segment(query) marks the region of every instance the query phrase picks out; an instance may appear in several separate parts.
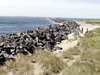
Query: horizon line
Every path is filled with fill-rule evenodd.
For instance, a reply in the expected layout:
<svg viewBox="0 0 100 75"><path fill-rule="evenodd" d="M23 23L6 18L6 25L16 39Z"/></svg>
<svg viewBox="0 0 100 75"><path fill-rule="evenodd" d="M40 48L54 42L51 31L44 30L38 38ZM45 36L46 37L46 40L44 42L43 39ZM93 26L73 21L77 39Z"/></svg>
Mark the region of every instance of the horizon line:
<svg viewBox="0 0 100 75"><path fill-rule="evenodd" d="M94 18L86 17L62 17L60 16L58 17L54 16L56 17L52 16L43 16L45 17L41 16L19 16L21 15L17 16L7 16L9 15L6 16L2 15L4 16L0 15L0 17L33 17L46 18L62 18L75 19L100 19L100 18L96 18L92 17Z"/></svg>

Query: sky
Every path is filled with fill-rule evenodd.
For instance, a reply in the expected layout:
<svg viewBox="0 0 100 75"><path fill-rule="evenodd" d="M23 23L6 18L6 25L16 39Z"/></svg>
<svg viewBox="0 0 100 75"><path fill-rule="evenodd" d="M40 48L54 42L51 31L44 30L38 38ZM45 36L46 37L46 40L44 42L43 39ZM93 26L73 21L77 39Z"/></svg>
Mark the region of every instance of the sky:
<svg viewBox="0 0 100 75"><path fill-rule="evenodd" d="M76 18L100 18L100 0L0 0L0 16L31 16L38 17L36 16L41 17L61 17Z"/></svg>

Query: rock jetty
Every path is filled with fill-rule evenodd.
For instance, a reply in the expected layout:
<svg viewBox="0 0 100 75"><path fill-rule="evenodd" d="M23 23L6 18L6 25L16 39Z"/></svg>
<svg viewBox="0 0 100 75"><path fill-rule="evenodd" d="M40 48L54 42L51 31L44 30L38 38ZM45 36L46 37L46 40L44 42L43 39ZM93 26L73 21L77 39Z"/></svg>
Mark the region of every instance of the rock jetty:
<svg viewBox="0 0 100 75"><path fill-rule="evenodd" d="M0 64L4 64L4 62L10 59L15 59L15 57L18 53L22 53L26 55L28 54L32 54L36 51L35 50L43 49L42 50L46 49L52 51L56 49L55 46L56 44L61 43L62 40L68 39L68 34L70 34L74 32L75 33L79 33L80 27L79 29L80 24L79 26L75 21L66 21L61 24L50 25L49 27L45 28L39 28L39 27L35 29L31 30L29 30L26 32L15 33L3 35L0 36Z"/></svg>

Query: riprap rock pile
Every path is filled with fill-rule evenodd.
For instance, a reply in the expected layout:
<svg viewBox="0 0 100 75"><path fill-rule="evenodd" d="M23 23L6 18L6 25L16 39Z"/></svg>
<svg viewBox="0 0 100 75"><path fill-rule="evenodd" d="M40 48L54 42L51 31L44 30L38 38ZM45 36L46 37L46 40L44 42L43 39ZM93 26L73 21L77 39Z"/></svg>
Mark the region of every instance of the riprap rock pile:
<svg viewBox="0 0 100 75"><path fill-rule="evenodd" d="M67 35L73 33L73 32L78 33L79 31L79 26L76 22L72 21L67 21L65 22L60 25L61 24L51 25L47 28L39 28L27 31L28 32L23 32L17 33L7 34L4 36L0 36L0 64L4 63L6 60L10 59L14 59L14 58L18 53L29 54L33 54L35 50L43 49L41 50L45 49L53 51L56 44L61 42L63 40L67 39Z"/></svg>

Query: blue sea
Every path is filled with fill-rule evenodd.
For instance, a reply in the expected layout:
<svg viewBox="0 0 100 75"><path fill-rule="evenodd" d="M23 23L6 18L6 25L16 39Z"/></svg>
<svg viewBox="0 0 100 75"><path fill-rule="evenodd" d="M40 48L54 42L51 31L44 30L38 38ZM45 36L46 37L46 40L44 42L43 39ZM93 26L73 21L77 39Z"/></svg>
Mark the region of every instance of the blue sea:
<svg viewBox="0 0 100 75"><path fill-rule="evenodd" d="M33 29L34 28L41 27L45 27L51 24L53 24L53 23L49 18L39 17L0 17L0 33L9 33L18 32L22 32Z"/></svg>

